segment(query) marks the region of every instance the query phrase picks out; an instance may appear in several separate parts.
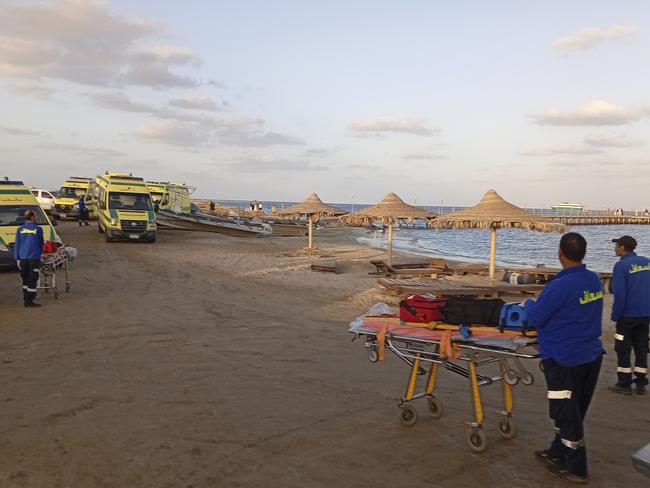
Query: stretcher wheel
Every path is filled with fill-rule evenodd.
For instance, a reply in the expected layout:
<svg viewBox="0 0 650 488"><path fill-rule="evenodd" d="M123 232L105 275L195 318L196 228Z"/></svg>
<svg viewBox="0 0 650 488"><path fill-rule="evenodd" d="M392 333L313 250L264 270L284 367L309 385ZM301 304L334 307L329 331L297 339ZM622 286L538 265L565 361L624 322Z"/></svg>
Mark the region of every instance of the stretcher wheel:
<svg viewBox="0 0 650 488"><path fill-rule="evenodd" d="M543 373L545 373L543 361L540 360L538 364L538 366L539 370Z"/></svg>
<svg viewBox="0 0 650 488"><path fill-rule="evenodd" d="M503 377L503 379L508 385L513 386L517 385L519 381L519 378L512 370L508 369L505 373Z"/></svg>
<svg viewBox="0 0 650 488"><path fill-rule="evenodd" d="M71 289L71 287L70 283L66 283L65 288L66 293L70 293Z"/></svg>
<svg viewBox="0 0 650 488"><path fill-rule="evenodd" d="M54 291L54 298L57 299L58 299L59 296L58 291L56 288Z"/></svg>
<svg viewBox="0 0 650 488"><path fill-rule="evenodd" d="M477 428L472 428L467 431L467 438L468 444L471 450L476 453L480 453L484 452L487 448L487 439L485 433L481 429Z"/></svg>
<svg viewBox="0 0 650 488"><path fill-rule="evenodd" d="M432 418L437 419L441 418L444 414L444 410L442 402L438 398L434 397L428 397L429 405L429 410Z"/></svg>
<svg viewBox="0 0 650 488"><path fill-rule="evenodd" d="M417 421L417 411L413 406L409 405L404 405L399 408L401 409L400 416L400 420L403 425L409 427L414 425Z"/></svg>
<svg viewBox="0 0 650 488"><path fill-rule="evenodd" d="M514 423L511 417L507 416L503 416L499 421L498 426L498 430L501 437L505 439L513 439L516 435L516 428Z"/></svg>
<svg viewBox="0 0 650 488"><path fill-rule="evenodd" d="M534 378L531 373L526 372L521 378L522 385L523 384L529 386L533 384L534 382Z"/></svg>
<svg viewBox="0 0 650 488"><path fill-rule="evenodd" d="M374 348L370 347L368 351L368 358L370 362L374 363L378 361L378 351Z"/></svg>

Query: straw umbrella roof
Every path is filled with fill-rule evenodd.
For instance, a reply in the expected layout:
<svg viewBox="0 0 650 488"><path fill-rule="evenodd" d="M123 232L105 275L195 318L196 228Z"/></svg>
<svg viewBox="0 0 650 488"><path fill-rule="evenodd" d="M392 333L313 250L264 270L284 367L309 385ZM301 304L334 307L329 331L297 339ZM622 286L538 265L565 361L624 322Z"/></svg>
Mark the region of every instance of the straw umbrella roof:
<svg viewBox="0 0 650 488"><path fill-rule="evenodd" d="M345 222L355 225L364 225L374 220L386 222L399 219L406 219L410 220L417 219L425 219L427 220L434 219L436 215L421 208L407 204L395 193L389 193L377 204L373 206L365 208L342 217Z"/></svg>
<svg viewBox="0 0 650 488"><path fill-rule="evenodd" d="M519 228L544 232L563 232L566 228L563 224L557 223L549 219L531 213L504 200L495 190L490 189L483 197L479 203L472 207L440 216L432 223L432 227L441 228L463 229L470 228Z"/></svg>
<svg viewBox="0 0 650 488"><path fill-rule="evenodd" d="M322 201L316 193L312 193L301 203L296 204L281 211L279 215L296 215L300 214L319 215L342 215L347 213L345 210L325 204Z"/></svg>

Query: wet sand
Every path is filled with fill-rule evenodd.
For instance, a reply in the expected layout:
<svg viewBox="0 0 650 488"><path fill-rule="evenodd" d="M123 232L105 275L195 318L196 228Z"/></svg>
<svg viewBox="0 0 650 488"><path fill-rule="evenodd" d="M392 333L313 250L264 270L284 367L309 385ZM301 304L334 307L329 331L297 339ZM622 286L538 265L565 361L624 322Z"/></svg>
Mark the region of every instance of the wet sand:
<svg viewBox="0 0 650 488"><path fill-rule="evenodd" d="M57 299L40 294L41 310L23 309L17 273L0 273L0 487L359 487L398 486L425 487L526 487L571 486L549 474L533 458L532 450L546 446L551 433L543 382L536 364L528 363L537 381L532 387L515 387L517 438L506 442L496 434L501 389L496 385L482 389L490 447L484 455L472 455L466 446L464 421L471 418L468 385L462 378L443 372L439 382L439 396L445 407L445 417L436 421L428 418L425 403L416 403L421 419L411 429L399 425L396 400L404 391L407 369L391 355L384 364L370 364L361 342L351 343L346 324L382 298L368 260L385 254L356 244L352 236L362 230L338 229L317 231L316 242L322 254L337 256L344 274L315 273L307 269L312 258L301 254L304 238L235 238L216 234L161 231L157 244L105 243L91 221L91 227L79 229L74 223L62 223L58 228L65 241L79 249L79 259L72 267L73 291ZM616 379L612 329L607 320L603 331L608 353L587 424L587 438L593 487L643 487L649 482L632 468L630 454L650 441L650 397L621 397L608 392L605 387Z"/></svg>

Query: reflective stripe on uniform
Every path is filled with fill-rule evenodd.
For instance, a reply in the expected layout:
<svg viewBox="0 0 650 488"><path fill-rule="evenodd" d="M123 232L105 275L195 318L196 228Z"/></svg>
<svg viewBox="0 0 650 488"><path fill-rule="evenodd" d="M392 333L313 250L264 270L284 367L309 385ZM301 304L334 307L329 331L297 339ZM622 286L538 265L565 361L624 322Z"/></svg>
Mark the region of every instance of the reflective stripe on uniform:
<svg viewBox="0 0 650 488"><path fill-rule="evenodd" d="M632 373L632 368L630 367L617 367L617 372L620 373Z"/></svg>
<svg viewBox="0 0 650 488"><path fill-rule="evenodd" d="M622 334L615 334L615 339L621 341L623 341L625 338L626 337Z"/></svg>
<svg viewBox="0 0 650 488"><path fill-rule="evenodd" d="M23 285L22 288L25 290L27 290L28 287Z"/></svg>
<svg viewBox="0 0 650 488"><path fill-rule="evenodd" d="M639 367L634 367L634 372L637 373L647 373L647 368Z"/></svg>
<svg viewBox="0 0 650 488"><path fill-rule="evenodd" d="M570 441L566 439L562 438L561 441L563 445L569 448L576 450L581 447L584 447L584 440L582 439L578 441Z"/></svg>
<svg viewBox="0 0 650 488"><path fill-rule="evenodd" d="M547 394L547 398L550 399L571 399L572 395L572 391L570 390L560 390L558 391L548 391Z"/></svg>
<svg viewBox="0 0 650 488"><path fill-rule="evenodd" d="M37 292L37 289L33 288L27 288L25 289L29 292Z"/></svg>

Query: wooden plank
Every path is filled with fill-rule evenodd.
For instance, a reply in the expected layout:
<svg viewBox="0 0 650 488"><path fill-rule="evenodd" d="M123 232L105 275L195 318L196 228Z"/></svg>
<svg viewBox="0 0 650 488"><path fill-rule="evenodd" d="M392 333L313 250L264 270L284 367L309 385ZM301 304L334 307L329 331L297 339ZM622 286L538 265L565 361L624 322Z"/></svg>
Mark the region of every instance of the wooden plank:
<svg viewBox="0 0 650 488"><path fill-rule="evenodd" d="M339 274L340 272L337 266L337 260L320 260L311 264L311 270L313 271L326 272L330 272L334 273Z"/></svg>

